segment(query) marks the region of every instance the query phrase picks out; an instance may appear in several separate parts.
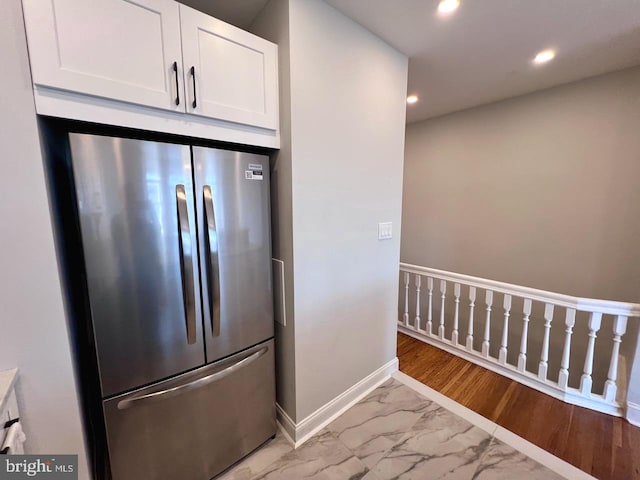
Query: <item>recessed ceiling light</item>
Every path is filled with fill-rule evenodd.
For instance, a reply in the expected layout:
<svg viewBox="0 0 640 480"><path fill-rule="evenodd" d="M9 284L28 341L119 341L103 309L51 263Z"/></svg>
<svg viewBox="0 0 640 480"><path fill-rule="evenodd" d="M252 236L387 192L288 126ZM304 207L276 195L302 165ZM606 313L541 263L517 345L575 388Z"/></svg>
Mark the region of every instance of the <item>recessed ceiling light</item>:
<svg viewBox="0 0 640 480"><path fill-rule="evenodd" d="M533 60L534 64L543 64L548 62L552 60L555 56L555 51L550 49L549 49L541 51L537 54Z"/></svg>
<svg viewBox="0 0 640 480"><path fill-rule="evenodd" d="M451 13L457 9L460 5L460 0L441 0L439 3L438 7L438 11L442 14L447 14Z"/></svg>
<svg viewBox="0 0 640 480"><path fill-rule="evenodd" d="M407 97L407 103L410 104L414 104L418 101L418 97L415 95L411 95Z"/></svg>

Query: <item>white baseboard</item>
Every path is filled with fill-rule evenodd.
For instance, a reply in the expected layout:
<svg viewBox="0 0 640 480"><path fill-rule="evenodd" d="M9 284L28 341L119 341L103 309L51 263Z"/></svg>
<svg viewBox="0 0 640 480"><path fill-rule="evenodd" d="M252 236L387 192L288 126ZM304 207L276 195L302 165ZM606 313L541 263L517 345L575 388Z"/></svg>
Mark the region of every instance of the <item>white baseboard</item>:
<svg viewBox="0 0 640 480"><path fill-rule="evenodd" d="M280 420L280 405L276 405L276 424L278 427L278 429L287 440L290 444L295 446L296 442L293 441L293 439L289 433L292 429L289 427L285 427ZM286 412L281 412L284 413L286 416Z"/></svg>
<svg viewBox="0 0 640 480"><path fill-rule="evenodd" d="M293 445L295 445L295 423L283 409L280 405L276 403L276 420L279 428L284 435L287 440Z"/></svg>
<svg viewBox="0 0 640 480"><path fill-rule="evenodd" d="M625 416L628 422L635 426L640 427L640 405L627 401L627 406Z"/></svg>
<svg viewBox="0 0 640 480"><path fill-rule="evenodd" d="M394 359L381 367L333 399L299 422L294 422L290 416L276 403L277 421L286 438L297 448L319 431L388 379L398 370L398 358Z"/></svg>

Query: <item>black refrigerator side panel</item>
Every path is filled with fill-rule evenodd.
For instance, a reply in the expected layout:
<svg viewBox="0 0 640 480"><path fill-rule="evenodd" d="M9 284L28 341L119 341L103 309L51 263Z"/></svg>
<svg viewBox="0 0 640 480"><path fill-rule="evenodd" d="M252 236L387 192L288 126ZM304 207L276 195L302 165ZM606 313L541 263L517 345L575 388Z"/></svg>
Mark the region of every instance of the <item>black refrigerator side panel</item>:
<svg viewBox="0 0 640 480"><path fill-rule="evenodd" d="M73 351L74 367L79 388L79 395L82 411L84 431L89 453L90 472L95 480L111 480L109 457L102 405L102 395L87 288L83 253L77 207L73 193L74 187L67 133L63 127L53 120L40 120L41 143L43 147L54 230L54 234L70 338Z"/></svg>

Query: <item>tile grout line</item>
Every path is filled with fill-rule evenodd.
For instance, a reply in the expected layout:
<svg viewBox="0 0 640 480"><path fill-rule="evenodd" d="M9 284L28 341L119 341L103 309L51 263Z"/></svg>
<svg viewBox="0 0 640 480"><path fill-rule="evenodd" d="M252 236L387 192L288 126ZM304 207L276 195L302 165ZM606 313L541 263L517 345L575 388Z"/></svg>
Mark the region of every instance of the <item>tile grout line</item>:
<svg viewBox="0 0 640 480"><path fill-rule="evenodd" d="M596 480L594 477L510 431L470 409L458 403L410 376L398 371L391 377L444 408L466 420L492 436L491 443L495 439L504 443L565 478L574 480Z"/></svg>
<svg viewBox="0 0 640 480"><path fill-rule="evenodd" d="M409 388L409 390L426 404L419 410L423 410L417 418L409 425L405 425L405 430L402 431L400 437L392 442L384 451L380 452L380 456L371 465L367 460L370 455L361 456L358 450L365 444L360 444L355 450L342 441L338 432L334 431L328 425L326 428L338 442L350 452L357 459L362 463L366 471L366 476L368 480L377 480L379 476L375 473L376 465L385 458L406 438L410 438L411 432L415 425L421 421L427 414L426 408L430 405L437 404L429 399L425 398L413 389ZM395 385L394 389L398 387L407 388L404 384L393 379L391 374L388 379L394 382L390 385ZM377 389L383 388L387 383L386 381L370 394L374 394ZM366 403L369 395L361 400L358 404ZM370 418L367 422L375 418L379 418L379 414ZM373 400L379 402L383 400ZM385 434L381 436L386 438Z"/></svg>
<svg viewBox="0 0 640 480"><path fill-rule="evenodd" d="M376 478L378 478L374 472L376 464L388 455L399 442L410 432L414 425L418 423L423 418L426 413L423 412L420 417L415 420L402 437L383 452L380 458L376 461L374 465L370 466L366 463L364 459L359 456L357 452L347 445L340 439L340 435L338 433L331 430L328 425L324 428L331 433L331 435L357 459L363 464L366 470L366 475L370 474ZM386 382L393 378L393 374L392 374L366 396L361 399L358 403L365 402L368 396L387 383Z"/></svg>
<svg viewBox="0 0 640 480"><path fill-rule="evenodd" d="M358 456L356 452L347 445L340 439L338 434L325 427L326 431L344 448L351 454L351 458L355 458L361 463L365 470L363 477L370 474L375 475L373 472L373 467L369 467L360 456Z"/></svg>
<svg viewBox="0 0 640 480"><path fill-rule="evenodd" d="M470 479L475 479L479 469L481 468L483 459L486 457L487 453L490 449L496 439L496 437L492 434L490 438L489 442L487 446L479 457L478 460L478 464L476 468L473 473L473 475Z"/></svg>
<svg viewBox="0 0 640 480"><path fill-rule="evenodd" d="M369 472L375 479L370 479L373 480L378 479L375 472L375 466L389 455L395 448L403 443L407 439L412 438L412 431L415 425L417 424L428 415L428 411L424 411L419 418L414 421L413 423L399 439L385 451L372 467L366 466ZM485 457L490 447L496 439L493 434L496 429L491 426L491 431L487 431L482 428L478 429L485 431L489 435L487 445L482 450L478 457L478 461ZM431 398L429 398L417 391L413 388L409 387L410 390L427 399L429 404L435 404L442 408L442 405ZM364 460L358 456L357 452L350 449L354 455L364 463ZM397 382L406 387L408 386L403 382ZM470 422L474 428L478 428L473 422ZM478 471L480 465L475 469L474 474ZM391 378L397 381L392 374ZM336 437L339 441L339 437L336 434ZM456 415L456 417L460 417L460 415Z"/></svg>

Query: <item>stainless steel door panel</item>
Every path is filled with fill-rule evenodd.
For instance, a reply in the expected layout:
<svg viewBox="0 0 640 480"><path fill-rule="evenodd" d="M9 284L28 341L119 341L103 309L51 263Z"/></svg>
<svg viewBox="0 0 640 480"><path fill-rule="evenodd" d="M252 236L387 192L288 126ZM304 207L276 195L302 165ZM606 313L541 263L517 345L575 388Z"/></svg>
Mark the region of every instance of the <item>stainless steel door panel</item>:
<svg viewBox="0 0 640 480"><path fill-rule="evenodd" d="M269 191L269 159L265 156L192 146L196 187L195 191L201 265L201 277L207 361L211 362L255 344L273 336L273 323Z"/></svg>
<svg viewBox="0 0 640 480"><path fill-rule="evenodd" d="M221 361L140 390L105 401L104 407L113 480L208 480L256 448L276 433L273 341L271 340Z"/></svg>
<svg viewBox="0 0 640 480"><path fill-rule="evenodd" d="M90 301L103 394L109 396L180 373L204 364L204 352L198 276L197 247L190 152L188 146L88 135L70 134L70 141Z"/></svg>

